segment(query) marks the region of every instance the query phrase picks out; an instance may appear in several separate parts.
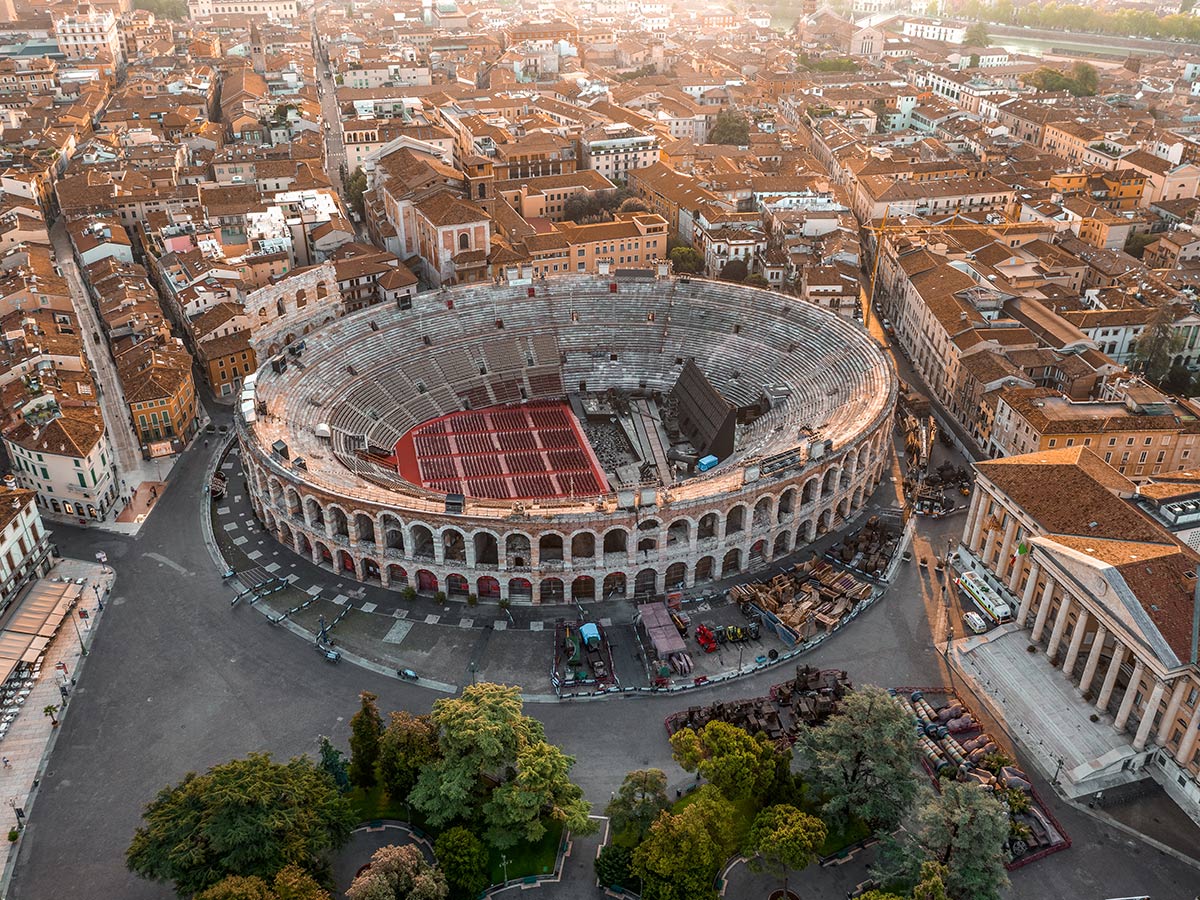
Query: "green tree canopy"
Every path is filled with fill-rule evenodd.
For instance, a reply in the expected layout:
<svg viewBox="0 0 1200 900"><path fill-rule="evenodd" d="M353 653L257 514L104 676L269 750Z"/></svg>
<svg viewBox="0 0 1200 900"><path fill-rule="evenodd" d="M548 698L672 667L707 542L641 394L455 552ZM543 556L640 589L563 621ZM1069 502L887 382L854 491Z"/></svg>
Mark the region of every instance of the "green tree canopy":
<svg viewBox="0 0 1200 900"><path fill-rule="evenodd" d="M349 742L351 753L349 776L351 783L360 788L367 789L374 787L378 780L377 769L383 725L375 694L365 691L360 693L360 708L352 717L350 723L351 732Z"/></svg>
<svg viewBox="0 0 1200 900"><path fill-rule="evenodd" d="M346 199L350 206L361 217L365 215L365 204L364 195L368 188L368 181L367 176L360 165L345 181L345 189Z"/></svg>
<svg viewBox="0 0 1200 900"><path fill-rule="evenodd" d="M429 716L417 716L405 711L391 712L390 721L380 740L378 768L381 783L388 795L397 800L407 800L409 794L415 785L421 769L437 757L438 751L436 728Z"/></svg>
<svg viewBox="0 0 1200 900"><path fill-rule="evenodd" d="M466 828L459 826L444 831L434 842L434 854L448 884L450 900L473 900L489 885L488 870L488 853L482 842Z"/></svg>
<svg viewBox="0 0 1200 900"><path fill-rule="evenodd" d="M745 260L740 258L732 258L725 263L722 268L720 274L720 279L729 281L740 282L745 280L748 274L748 266Z"/></svg>
<svg viewBox="0 0 1200 900"><path fill-rule="evenodd" d="M598 880L603 887L626 887L635 881L632 869L633 865L633 852L628 847L611 844L606 844L601 850L594 863L595 872Z"/></svg>
<svg viewBox="0 0 1200 900"><path fill-rule="evenodd" d="M621 834L628 831L639 839L643 837L658 815L670 806L667 791L667 775L660 769L645 769L628 772L620 787L606 808L614 833Z"/></svg>
<svg viewBox="0 0 1200 900"><path fill-rule="evenodd" d="M331 778L308 759L300 756L282 764L271 761L269 754L255 754L211 768L203 774L189 773L179 785L164 788L146 808L125 858L129 869L144 878L173 882L176 891L185 896L204 890L229 875L252 876L269 879L289 864L311 871L318 867L326 851L340 846L347 839L355 821L350 805L339 793Z"/></svg>
<svg viewBox="0 0 1200 900"><path fill-rule="evenodd" d="M975 23L966 30L965 39L965 45L972 47L987 48L990 43L990 36L986 24L982 23Z"/></svg>
<svg viewBox="0 0 1200 900"><path fill-rule="evenodd" d="M1007 809L996 797L972 784L945 782L942 793L931 795L918 809L912 824L898 836L889 837L881 846L875 871L886 884L909 888L921 884L927 896L936 897L936 882L930 882L931 871L924 867L928 861L944 867L944 872L937 873L948 897L976 900L999 900L1001 890L1009 884L1004 868L1005 848L1011 825Z"/></svg>
<svg viewBox="0 0 1200 900"><path fill-rule="evenodd" d="M1175 308L1170 302L1162 302L1157 307L1154 313L1139 335L1133 348L1133 354L1137 363L1137 368L1151 381L1160 382L1168 372L1174 357L1183 347L1185 338L1174 326L1175 318Z"/></svg>
<svg viewBox="0 0 1200 900"><path fill-rule="evenodd" d="M372 856L368 869L354 879L346 894L347 900L445 900L448 896L448 885L443 873L429 864L420 850L412 844L403 846L390 845L379 849Z"/></svg>
<svg viewBox="0 0 1200 900"><path fill-rule="evenodd" d="M776 779L778 751L765 735L752 736L742 729L726 722L713 720L698 731L691 729L682 729L670 737L674 758L686 771L697 771L730 800L762 797Z"/></svg>
<svg viewBox="0 0 1200 900"><path fill-rule="evenodd" d="M319 745L320 763L321 769L327 773L341 792L349 791L350 785L346 761L343 753L332 745L327 736L321 736Z"/></svg>
<svg viewBox="0 0 1200 900"><path fill-rule="evenodd" d="M784 897L788 891L788 871L802 870L815 859L817 851L825 842L827 835L826 825L819 819L809 815L790 805L780 804L767 807L758 813L750 829L747 850L754 854L758 864L782 878Z"/></svg>
<svg viewBox="0 0 1200 900"><path fill-rule="evenodd" d="M750 124L746 116L731 110L725 110L719 113L711 131L708 136L708 143L748 147Z"/></svg>
<svg viewBox="0 0 1200 900"><path fill-rule="evenodd" d="M704 261L700 253L690 246L678 246L670 250L669 257L673 265L674 271L678 274L686 273L693 274L702 272L704 268Z"/></svg>
<svg viewBox="0 0 1200 900"><path fill-rule="evenodd" d="M713 880L733 849L734 807L711 784L698 789L696 799L677 814L663 812L650 829L645 840L634 850L633 874L643 880L643 900L707 900L714 896Z"/></svg>
<svg viewBox="0 0 1200 900"><path fill-rule="evenodd" d="M278 872L270 883L257 876L228 876L195 896L194 900L331 900L330 896L310 874L296 866L286 866Z"/></svg>
<svg viewBox="0 0 1200 900"><path fill-rule="evenodd" d="M157 18L171 19L178 21L184 21L188 19L188 12L186 0L135 0L134 8L151 12Z"/></svg>
<svg viewBox="0 0 1200 900"><path fill-rule="evenodd" d="M917 792L918 781L913 766L916 749L916 740L911 721L887 693L880 688L867 685L845 696L838 713L818 727L802 729L796 745L804 776L824 803L822 814L827 822L842 824L856 818L864 820L875 830L892 830L911 807Z"/></svg>
<svg viewBox="0 0 1200 900"><path fill-rule="evenodd" d="M496 787L483 809L487 825L487 841L494 847L504 849L523 840L534 844L545 835L547 821L561 822L572 831L582 834L592 829L588 816L590 804L583 800L583 790L570 781L570 770L575 761L574 757L565 755L559 748L542 740L527 745L518 752L513 779Z"/></svg>

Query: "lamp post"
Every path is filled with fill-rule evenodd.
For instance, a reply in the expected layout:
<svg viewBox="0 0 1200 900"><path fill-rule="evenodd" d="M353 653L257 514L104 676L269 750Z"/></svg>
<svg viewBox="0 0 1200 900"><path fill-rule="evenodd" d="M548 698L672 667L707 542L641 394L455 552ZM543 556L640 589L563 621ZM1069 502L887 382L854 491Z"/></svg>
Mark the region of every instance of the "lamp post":
<svg viewBox="0 0 1200 900"><path fill-rule="evenodd" d="M98 611L103 611L104 607L99 585L94 583L92 587L96 597Z"/></svg>
<svg viewBox="0 0 1200 900"><path fill-rule="evenodd" d="M89 653L79 628L76 616L72 615L71 618L73 624L79 641L81 652L81 656L86 657Z"/></svg>
<svg viewBox="0 0 1200 900"><path fill-rule="evenodd" d="M472 687L476 685L476 664L473 659L469 664L469 669L471 676Z"/></svg>
<svg viewBox="0 0 1200 900"><path fill-rule="evenodd" d="M1057 763L1054 775L1052 780L1052 784L1054 787L1058 787L1060 783L1058 779L1065 764L1064 760L1061 756L1057 758Z"/></svg>
<svg viewBox="0 0 1200 900"><path fill-rule="evenodd" d="M508 861L506 854L502 853L501 860L504 873L504 878L506 885L508 881L507 866Z"/></svg>
<svg viewBox="0 0 1200 900"><path fill-rule="evenodd" d="M17 797L10 797L8 803L13 810L16 817L18 831L23 830L24 826L25 813L22 807L18 805Z"/></svg>

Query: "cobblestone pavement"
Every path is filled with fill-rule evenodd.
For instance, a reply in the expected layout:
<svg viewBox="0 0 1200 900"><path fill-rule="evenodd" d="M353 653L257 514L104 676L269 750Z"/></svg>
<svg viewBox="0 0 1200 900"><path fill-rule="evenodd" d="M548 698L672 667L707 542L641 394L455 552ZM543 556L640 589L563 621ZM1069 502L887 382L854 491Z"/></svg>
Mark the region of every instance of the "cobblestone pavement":
<svg viewBox="0 0 1200 900"><path fill-rule="evenodd" d="M53 898L167 898L170 887L136 879L123 868L123 855L145 804L159 788L192 772L259 749L283 757L317 750L319 734L345 745L358 691L377 692L382 709L425 711L439 694L359 666L326 664L294 635L245 608L230 609L231 591L216 570L204 542L201 516L209 514L203 488L207 458L194 446L171 472L171 487L137 538L61 527L54 536L64 554L86 560L103 549L119 577L68 714L61 727L18 856L9 896L21 900ZM770 670L684 696L625 695L605 700L531 704L529 710L545 723L547 737L578 758L574 775L592 802L602 807L629 769L656 764L674 781L686 777L671 761L662 718L684 705L763 693L781 674ZM1014 873L1009 897L1033 900L1151 895L1156 900L1193 900L1200 872L1054 799L1053 810L1075 839L1075 847ZM935 684L945 681L942 658L930 637L946 620L938 586L917 566L902 567L886 597L805 658L819 665L847 668L858 683ZM582 851L569 862L568 878L546 896L590 900L597 895ZM801 877L814 880L804 897L844 897L840 871L808 870ZM922 523L917 548L937 548L962 525L957 518ZM438 633L480 636L482 629L441 626Z"/></svg>

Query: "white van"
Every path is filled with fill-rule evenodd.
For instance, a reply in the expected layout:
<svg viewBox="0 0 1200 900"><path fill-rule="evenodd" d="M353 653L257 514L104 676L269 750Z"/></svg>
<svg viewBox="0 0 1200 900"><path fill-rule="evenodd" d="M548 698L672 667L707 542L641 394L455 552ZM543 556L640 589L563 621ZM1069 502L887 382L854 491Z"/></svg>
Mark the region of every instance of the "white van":
<svg viewBox="0 0 1200 900"><path fill-rule="evenodd" d="M969 571L963 573L956 581L957 586L970 599L991 619L998 624L1013 620L1013 612L1011 608L984 580L982 576L975 572Z"/></svg>

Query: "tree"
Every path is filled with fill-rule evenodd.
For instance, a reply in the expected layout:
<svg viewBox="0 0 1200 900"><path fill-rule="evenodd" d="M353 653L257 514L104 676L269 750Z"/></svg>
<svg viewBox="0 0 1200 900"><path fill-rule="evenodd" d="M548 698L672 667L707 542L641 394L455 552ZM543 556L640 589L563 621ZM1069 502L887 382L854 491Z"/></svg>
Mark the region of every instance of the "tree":
<svg viewBox="0 0 1200 900"><path fill-rule="evenodd" d="M340 791L345 792L349 790L350 784L345 757L341 751L334 747L326 736L321 736L319 745L320 761L320 768L328 774Z"/></svg>
<svg viewBox="0 0 1200 900"><path fill-rule="evenodd" d="M380 740L378 768L380 781L387 794L396 800L407 800L409 794L415 785L421 768L435 759L438 753L436 730L429 716L416 716L404 711L391 713L389 723Z"/></svg>
<svg viewBox="0 0 1200 900"><path fill-rule="evenodd" d="M280 870L271 883L257 876L228 876L195 896L194 900L330 900L330 896L311 875L296 866L287 866Z"/></svg>
<svg viewBox="0 0 1200 900"><path fill-rule="evenodd" d="M669 254L669 258L676 274L687 273L691 274L703 272L704 267L704 261L702 256L693 248L689 246L679 246L672 249Z"/></svg>
<svg viewBox="0 0 1200 900"><path fill-rule="evenodd" d="M43 710L43 714L50 719L53 727L57 727L59 722L55 715L59 712L59 707L56 705L47 705Z"/></svg>
<svg viewBox="0 0 1200 900"><path fill-rule="evenodd" d="M642 213L649 212L649 208L645 202L639 197L628 197L622 201L618 207L617 211L623 213Z"/></svg>
<svg viewBox="0 0 1200 900"><path fill-rule="evenodd" d="M365 215L365 202L364 195L368 187L367 175L360 166L345 181L345 188L346 198L355 212L361 217Z"/></svg>
<svg viewBox="0 0 1200 900"><path fill-rule="evenodd" d="M942 864L927 860L921 867L919 880L912 890L912 900L949 900L944 883L948 873L947 868Z"/></svg>
<svg viewBox="0 0 1200 900"><path fill-rule="evenodd" d="M151 11L156 18L163 18L184 21L188 19L188 12L186 0L135 0L134 9Z"/></svg>
<svg viewBox="0 0 1200 900"><path fill-rule="evenodd" d="M1138 364L1138 369L1151 381L1158 382L1167 374L1173 358L1183 347L1185 338L1174 326L1175 318L1173 305L1168 302L1160 302L1133 346L1133 354Z"/></svg>
<svg viewBox="0 0 1200 900"><path fill-rule="evenodd" d="M731 110L725 110L719 113L708 138L708 143L738 146L749 146L749 120L743 115Z"/></svg>
<svg viewBox="0 0 1200 900"><path fill-rule="evenodd" d="M378 780L377 769L383 725L376 701L378 696L370 692L365 691L360 693L360 708L351 719L350 724L351 733L349 741L351 756L348 776L352 784L365 790L374 787Z"/></svg>
<svg viewBox="0 0 1200 900"><path fill-rule="evenodd" d="M744 284L762 288L766 288L770 287L770 283L765 277L757 273L748 275L744 280Z"/></svg>
<svg viewBox="0 0 1200 900"><path fill-rule="evenodd" d="M780 804L767 807L757 815L750 829L747 849L756 855L758 865L774 873L783 880L783 896L788 897L788 871L802 870L815 859L816 852L825 842L827 835L826 825L820 820L790 805Z"/></svg>
<svg viewBox="0 0 1200 900"><path fill-rule="evenodd" d="M1091 65L1082 61L1077 61L1072 65L1070 78L1074 85L1071 92L1078 96L1094 96L1098 89L1098 71Z"/></svg>
<svg viewBox="0 0 1200 900"><path fill-rule="evenodd" d="M318 868L326 851L339 847L348 837L356 819L347 800L340 795L330 777L306 757L296 757L285 763L274 763L268 754L255 754L211 768L204 774L189 773L179 785L164 788L146 808L125 858L129 869L142 877L172 882L177 892L186 896L212 886L227 875L256 876L267 880L291 864L310 872Z"/></svg>
<svg viewBox="0 0 1200 900"><path fill-rule="evenodd" d="M876 868L879 877L888 884L909 887L919 884L927 897L937 897L937 882L944 884L944 893L950 897L977 900L997 900L1009 881L1004 871L1005 845L1009 835L1010 823L1007 809L996 797L972 784L946 781L941 794L931 794L918 810L911 826L897 837L889 837L881 847ZM924 867L929 861L945 868L941 872Z"/></svg>
<svg viewBox="0 0 1200 900"><path fill-rule="evenodd" d="M1130 234L1123 247L1124 252L1128 253L1138 259L1142 259L1146 248L1159 240L1159 236L1146 232L1136 232Z"/></svg>
<svg viewBox="0 0 1200 900"><path fill-rule="evenodd" d="M434 843L434 854L440 868L445 875L451 900L473 900L489 885L488 868L488 853L482 842L468 830L460 826L449 829L441 834Z"/></svg>
<svg viewBox="0 0 1200 900"><path fill-rule="evenodd" d="M594 862L594 866L598 880L603 887L610 888L625 887L635 880L632 869L633 863L633 853L629 848L613 844L607 844L601 850Z"/></svg>
<svg viewBox="0 0 1200 900"><path fill-rule="evenodd" d="M699 730L683 729L675 733L670 740L675 760L687 771L697 771L727 798L733 800L762 797L774 781L776 776L778 751L765 735L752 736L742 729L723 721L713 720Z"/></svg>
<svg viewBox="0 0 1200 900"><path fill-rule="evenodd" d="M368 868L354 879L346 894L347 900L446 900L449 886L443 873L429 864L420 850L412 844L403 846L390 845L381 848L373 854Z"/></svg>
<svg viewBox="0 0 1200 900"><path fill-rule="evenodd" d="M1163 389L1176 396L1187 396L1191 388L1192 380L1192 373L1187 367L1181 364L1173 364L1162 382Z"/></svg>
<svg viewBox="0 0 1200 900"><path fill-rule="evenodd" d="M499 849L505 849L523 840L534 844L545 835L547 821L561 822L572 831L584 834L594 826L589 819L590 804L583 799L583 790L569 780L569 772L576 759L565 754L557 747L542 740L527 745L518 752L513 779L497 786L483 808L487 826L486 836L489 844Z"/></svg>
<svg viewBox="0 0 1200 900"><path fill-rule="evenodd" d="M725 263L720 272L720 278L724 280L738 282L744 281L748 273L748 266L745 260L740 258L732 258Z"/></svg>
<svg viewBox="0 0 1200 900"><path fill-rule="evenodd" d="M633 874L643 880L643 900L701 900L713 897L712 881L732 850L734 807L710 784L699 789L695 800L677 814L663 812L651 827L646 838L635 850L633 856Z"/></svg>
<svg viewBox="0 0 1200 900"><path fill-rule="evenodd" d="M670 806L667 791L667 776L662 770L656 769L633 770L625 776L621 786L606 808L614 833L619 834L630 832L640 840L660 813Z"/></svg>
<svg viewBox="0 0 1200 900"><path fill-rule="evenodd" d="M862 819L875 830L892 831L911 807L917 792L917 780L913 768L916 740L911 720L886 692L875 686L864 686L845 696L838 712L819 727L802 729L796 747L806 776L811 786L823 800L822 817L831 824L842 824L854 819Z"/></svg>
<svg viewBox="0 0 1200 900"><path fill-rule="evenodd" d="M990 40L990 36L986 24L980 22L972 25L966 30L965 39L965 44L969 47L974 47L985 48L989 46Z"/></svg>

